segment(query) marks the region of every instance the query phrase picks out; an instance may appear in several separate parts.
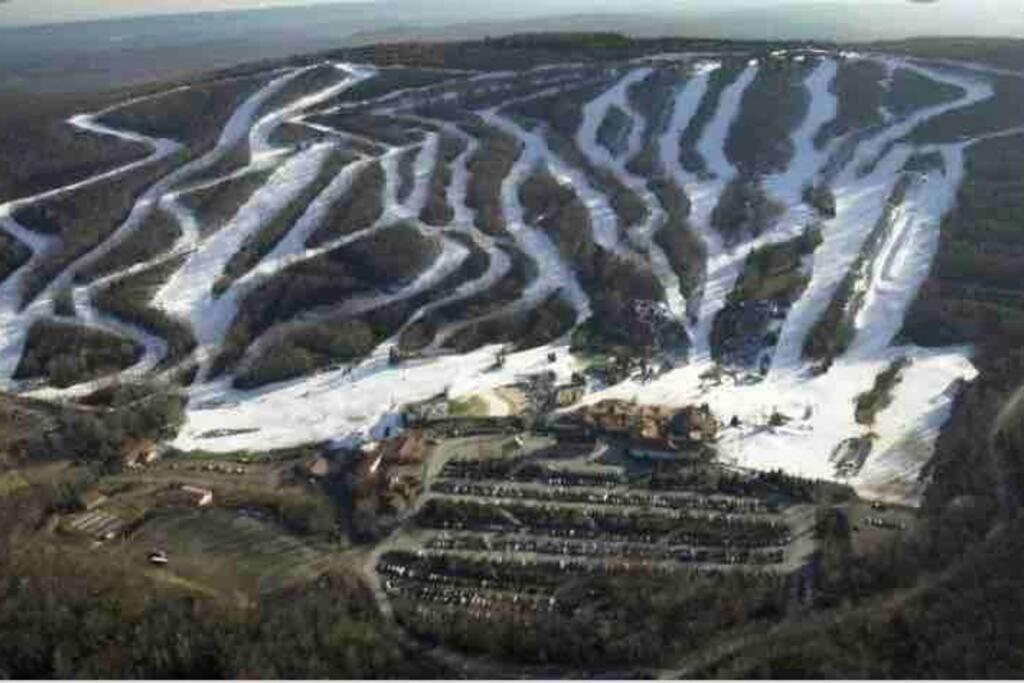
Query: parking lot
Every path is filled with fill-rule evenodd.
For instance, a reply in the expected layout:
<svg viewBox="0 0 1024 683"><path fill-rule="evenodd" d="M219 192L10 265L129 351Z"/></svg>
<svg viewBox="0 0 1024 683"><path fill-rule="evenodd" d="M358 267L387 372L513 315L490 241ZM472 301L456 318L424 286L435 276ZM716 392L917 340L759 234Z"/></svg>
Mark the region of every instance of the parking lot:
<svg viewBox="0 0 1024 683"><path fill-rule="evenodd" d="M428 468L429 476L416 516L380 556L375 567L388 600L416 612L424 602L448 609L488 613L508 610L520 615L556 608L558 591L568 582L588 577L713 575L738 571L754 576L777 577L801 568L814 550L814 505L787 499L753 475L721 470L714 464L674 463L636 464L613 445L598 443L561 443L543 436L492 435L439 440Z"/></svg>

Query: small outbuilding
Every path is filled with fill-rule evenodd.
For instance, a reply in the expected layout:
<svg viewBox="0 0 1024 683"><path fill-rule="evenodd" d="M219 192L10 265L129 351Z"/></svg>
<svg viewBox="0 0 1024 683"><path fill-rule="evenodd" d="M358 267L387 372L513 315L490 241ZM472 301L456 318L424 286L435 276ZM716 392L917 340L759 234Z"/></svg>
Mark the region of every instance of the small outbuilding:
<svg viewBox="0 0 1024 683"><path fill-rule="evenodd" d="M171 493L169 502L179 505L198 508L207 507L213 504L214 496L212 489L189 485L184 485Z"/></svg>

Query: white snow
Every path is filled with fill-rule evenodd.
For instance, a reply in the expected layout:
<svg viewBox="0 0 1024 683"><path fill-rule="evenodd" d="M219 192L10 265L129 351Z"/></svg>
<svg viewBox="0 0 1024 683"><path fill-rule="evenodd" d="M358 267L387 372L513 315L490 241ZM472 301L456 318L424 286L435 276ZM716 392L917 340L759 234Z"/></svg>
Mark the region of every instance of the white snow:
<svg viewBox="0 0 1024 683"><path fill-rule="evenodd" d="M912 149L903 139L923 121L992 96L992 87L982 79L881 56L890 73L899 65L965 89L964 97L894 122L860 143L852 159L832 180L839 216L825 224L824 242L810 261L811 283L786 318L769 375L755 384L741 375L711 380L710 330L752 248L797 235L813 216L800 200L803 186L818 179L835 145L817 151L813 136L836 115L836 101L829 88L837 72L836 55L824 54L805 80L811 100L806 117L792 136L795 154L786 171L763 179L765 190L788 207L776 230L728 250L709 222L720 193L737 172L725 156L725 143L744 94L760 68L753 59L723 94L697 145L709 174L690 175L679 162L679 141L705 96L714 62L698 63L677 95L670 124L658 142L663 166L692 199L691 222L708 247L708 275L692 326L691 363L644 385L631 380L586 397L587 402L613 397L671 405L706 402L725 421L738 416L742 426L725 430L719 450L726 461L742 467L779 468L807 477L836 478L832 453L846 439L876 434L872 454L852 483L862 494L899 502L917 502L923 484L917 479L952 408L954 381L974 377L969 348L929 350L891 345L937 251L941 217L950 210L963 177L964 151L971 141L927 147L944 156L946 173L933 171L914 182L863 282L863 307L857 312L853 343L824 376L810 376L801 356L804 341L872 231ZM443 231L418 224L439 150L439 134L428 133L415 163L416 189L403 207L395 200L398 158L405 148L385 146L385 212L372 227L310 250L305 242L371 159L350 163L312 203L286 237L251 271L215 300L210 288L239 246L316 177L333 145L324 142L296 152L270 146L273 131L375 72L350 65L333 65L342 72L337 83L254 120L265 100L307 70L291 70L276 78L236 110L214 150L157 183L143 195L113 237L65 271L25 312L18 311L18 293L26 267L0 285L0 373L7 387L31 321L51 314L54 293L73 282L74 275L140 227L150 208L176 216L184 234L169 253L72 290L82 322L131 336L144 344L147 353L135 371L151 369L164 354L163 342L100 314L90 305L92 291L164 259L187 254L185 263L154 298L153 304L194 324L204 362L223 340L242 297L281 269L365 237L397 220L408 220L443 245L437 260L410 282L389 291L358 294L319 315L355 315L432 289L464 262L469 251L445 231L465 236L490 255L488 271L416 311L410 323L440 306L487 290L509 271L510 260L498 241L478 230L466 202L467 160L477 145L451 123L433 122L469 144L453 165L448 197L456 215ZM493 413L504 414L509 407L492 391L526 374L552 370L564 381L577 368L564 342L509 355L503 369L493 370L497 345L457 356L433 353L466 322L441 330L426 358L393 367L388 362L392 339L358 365L248 392L232 389L228 379L193 386L186 424L174 445L216 451L277 448L311 441L377 438L396 424L399 405L449 391L452 397L483 395ZM644 181L628 172L627 163L641 148L646 121L629 103L628 88L651 72L637 64L585 108L577 143L590 162L607 169L642 198L650 210L648 220L624 233L606 197L550 149L543 137L490 110L481 118L524 142L524 150L502 187L502 206L512 240L537 263L538 273L520 299L488 318L528 310L556 291L574 306L580 321L592 313L575 273L546 233L525 223L518 188L538 164L545 164L560 181L572 185L591 214L594 242L612 251L647 259L666 290L670 310L681 318L688 307L678 291L678 279L652 239L666 217ZM275 163L273 174L220 232L202 240L195 218L177 199L191 176L221 159L232 147L248 139L256 164ZM101 112L71 119L79 129L147 144L151 156L52 191L0 205L0 228L28 245L37 258L55 242L14 222L14 210L137 169L179 150L178 144L98 124ZM854 402L895 359L910 359L889 405L870 428L854 422ZM611 106L621 107L633 121L627 152L616 157L597 142L597 129ZM73 396L114 378L103 378L65 392L43 391L45 397ZM416 104L411 92L384 100L394 109ZM766 419L777 410L791 419L784 427L769 428ZM239 432L217 438L210 434L226 427ZM871 174L858 171L878 159Z"/></svg>
<svg viewBox="0 0 1024 683"><path fill-rule="evenodd" d="M804 186L815 179L828 157L827 149L820 151L815 148L814 139L819 130L837 116L838 102L835 94L830 91L830 87L836 76L838 69L837 61L824 58L806 79L805 86L810 94L808 112L799 128L793 133L794 156L787 170L783 173L766 178L764 185L766 190L776 199L788 206L798 205L801 201L801 194Z"/></svg>
<svg viewBox="0 0 1024 683"><path fill-rule="evenodd" d="M335 371L249 393L233 390L223 382L204 385L194 391L186 426L173 444L182 449L201 448L216 451L247 449L260 450L357 435L370 439L378 425L394 424L394 415L403 403L431 398L447 388L453 398L472 395L485 390L514 383L521 375L554 370L563 381L571 376L573 364L565 346L542 347L508 356L505 367L499 371L490 371L499 347L482 348L470 354L444 356L394 367L389 366L387 348L379 349L371 360L353 371ZM257 431L217 439L202 438L204 434L220 429L226 425L234 429L252 429ZM553 351L559 356L555 364L548 363L547 354Z"/></svg>
<svg viewBox="0 0 1024 683"><path fill-rule="evenodd" d="M938 249L941 218L951 209L963 176L963 144L941 149L947 169L945 173L935 171L917 180L906 196L888 240L884 243L875 261L870 282L866 283L865 301L855 320L856 335L848 353L851 358L864 358L879 354L893 341L900 329L906 312L927 277L933 259Z"/></svg>
<svg viewBox="0 0 1024 683"><path fill-rule="evenodd" d="M676 320L685 321L687 304L680 290L679 278L660 246L654 240L655 234L665 226L666 214L658 200L648 188L645 180L631 173L627 167L630 160L640 152L648 123L629 101L628 93L631 86L643 80L653 71L649 67L630 71L614 85L585 107L583 122L576 139L578 146L592 164L612 170L619 180L643 201L647 209L647 215L642 225L632 226L628 234L631 241L641 253L647 253L650 268L658 279L664 291L668 311ZM626 152L616 159L598 140L598 129L612 106L617 106L630 117L631 129ZM591 212L591 219L596 227L600 221L615 221L616 217L602 192L597 194L586 180L573 184L580 192Z"/></svg>
<svg viewBox="0 0 1024 683"><path fill-rule="evenodd" d="M708 79L716 67L707 66L698 70L690 83L681 93L677 102L676 121L662 140L663 160L669 171L686 191L692 206L690 220L692 226L704 241L707 249L707 273L696 323L691 330L691 363L701 363L710 360L710 337L714 317L724 307L727 295L733 289L744 255L727 252L718 233L710 224L710 218L722 191L738 172L725 156L724 147L729 132L740 111L740 106L744 93L757 75L758 67L752 62L721 94L718 107L697 144L697 150L708 165L708 177L696 177L686 172L679 159L679 141L686 124L690 121L699 103L694 104L693 99L706 93Z"/></svg>
<svg viewBox="0 0 1024 683"><path fill-rule="evenodd" d="M234 313L234 307L219 304L212 291L212 286L223 273L224 267L245 241L306 188L315 178L331 150L328 145L317 145L297 155L284 164L271 176L266 185L256 192L242 208L232 221L206 241L201 249L194 250L186 262L157 293L153 300L156 305L191 322L201 350L209 352L223 340Z"/></svg>
<svg viewBox="0 0 1024 683"><path fill-rule="evenodd" d="M472 211L466 204L469 180L468 161L480 144L476 140L467 136L453 124L445 122L442 126L445 132L462 140L467 146L451 165L452 176L447 193L447 200L453 211L453 218L450 229L467 236L488 256L488 270L476 279L463 283L449 295L428 303L412 316L405 328L420 320L431 311L437 310L451 303L469 298L494 286L511 269L511 262L504 250L497 247L494 239L476 228ZM428 351L436 351L458 330L458 324L453 324L437 331Z"/></svg>
<svg viewBox="0 0 1024 683"><path fill-rule="evenodd" d="M572 269L564 262L557 247L544 232L527 224L524 217L525 212L519 200L519 188L532 171L538 161L545 157L546 144L537 134L529 133L513 122L492 110L483 114L482 118L488 123L520 139L524 143L525 148L502 186L502 202L508 231L514 238L522 251L533 258L538 268L538 275L527 287L520 303L532 307L554 292L561 291L577 313L578 319L582 321L590 315L590 304Z"/></svg>

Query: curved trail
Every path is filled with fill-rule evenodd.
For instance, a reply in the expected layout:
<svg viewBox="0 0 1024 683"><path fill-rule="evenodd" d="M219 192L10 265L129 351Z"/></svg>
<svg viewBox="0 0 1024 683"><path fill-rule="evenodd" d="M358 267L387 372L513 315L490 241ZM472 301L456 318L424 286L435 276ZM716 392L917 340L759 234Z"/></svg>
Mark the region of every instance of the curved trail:
<svg viewBox="0 0 1024 683"><path fill-rule="evenodd" d="M493 238L479 230L475 225L473 212L467 204L467 197L469 180L468 161L480 146L477 141L464 133L455 125L448 122L432 122L439 124L445 133L461 140L466 146L451 164L451 178L446 194L447 201L453 212L452 220L446 228L469 238L475 246L485 252L488 258L488 268L481 276L458 286L450 295L429 303L418 309L395 336L396 341L405 330L431 313L453 303L465 300L489 289L498 283L511 269L511 261L505 251L499 248ZM425 353L436 353L463 324L471 324L473 320L466 323L452 323L436 331L432 342Z"/></svg>
<svg viewBox="0 0 1024 683"><path fill-rule="evenodd" d="M882 207L913 148L903 143L891 145L934 116L979 102L993 95L990 85L979 80L910 65L928 78L961 86L965 94L954 101L919 111L863 140L835 178L833 187L838 201L838 216L824 227L825 242L813 257L811 284L787 316L771 373L753 383L703 377L714 363L695 354L691 365L643 387L631 381L586 400L613 397L671 404L706 402L726 419L735 414L745 426L724 432L719 451L727 461L755 468L781 467L810 477L836 478L828 457L841 439L863 434L866 428L855 423L853 406L856 396L871 387L874 377L900 355L914 359L895 392L892 405L877 417L875 451L851 485L865 495L914 504L921 492L916 476L929 457L938 432L949 416L953 400L946 390L956 378L971 379L975 374L966 349L928 350L890 346L934 255L942 215L950 207L963 174L963 149L973 141L917 149L942 151L948 172L932 174L912 188L875 260L871 281L864 283L864 303L856 322L856 335L849 351L822 377L807 377L801 357L803 341L881 214ZM809 114L795 134L795 163L778 177L766 179L765 184L788 196L827 156L809 152L808 137L831 108L823 89L829 73L821 65L806 80L813 96ZM663 157L695 199L695 228L705 227L709 203L700 204L709 182L689 177L673 160L680 130L695 110L705 84L699 74L679 93L673 124L662 142ZM739 274L737 255L749 252L750 242L731 253L715 248L718 239L710 232L709 291L702 306L700 326L707 327ZM721 177L721 132L734 114L725 95L698 147ZM793 419L785 428L766 430L756 428L777 410ZM882 151L887 151L871 174L857 178L857 169ZM767 238L776 240L793 230L783 224ZM806 210L790 206L790 217Z"/></svg>
<svg viewBox="0 0 1024 683"><path fill-rule="evenodd" d="M34 232L22 226L12 216L20 209L74 192L161 161L183 149L179 142L149 137L132 131L120 130L98 122L103 116L123 108L185 90L181 87L149 96L131 99L89 114L82 114L71 117L67 123L83 131L144 145L150 148L150 154L146 157L58 188L4 203L0 207L0 228L29 248L32 252L30 259L0 284L0 381L8 388L12 387L10 379L21 357L25 338L32 320L47 316L53 305L45 292L36 297L36 305L29 310L22 310L22 290L24 278L37 264L42 256L60 242L58 238Z"/></svg>
<svg viewBox="0 0 1024 683"><path fill-rule="evenodd" d="M691 202L691 224L707 248L707 273L696 321L691 330L691 363L707 362L711 358L710 339L713 319L725 304L726 297L733 288L739 273L739 263L736 255L726 251L720 236L710 224L710 217L722 191L737 172L724 153L725 141L734 121L738 116L743 95L758 73L757 63L751 63L732 84L723 91L718 107L698 143L697 150L705 160L712 177L703 179L686 172L679 158L679 144L683 130L688 125L707 90L708 79L718 65L703 65L678 96L672 124L661 140L662 160L670 174L685 191Z"/></svg>
<svg viewBox="0 0 1024 683"><path fill-rule="evenodd" d="M125 221L101 243L69 266L44 289L25 310L16 314L19 320L8 326L7 320L14 317L14 310L8 307L16 301L23 274L28 272L41 252L37 251L27 266L6 281L0 291L0 319L4 321L3 350L0 354L0 375L9 376L20 355L30 321L48 315L56 292L71 287L79 314L87 323L140 340L146 349L144 358L127 372L149 371L157 365L166 346L147 332L95 310L91 304L91 291L170 259L195 250L199 247L194 217L181 221L182 235L170 251L144 263L140 263L91 283L73 287L76 272L102 258L140 227L152 210L166 210L179 219L186 218L187 211L175 201L177 195L171 190L185 180L222 160L236 144L245 139L253 125L253 120L264 103L306 70L295 69L275 78L246 100L232 115L213 149L197 159L187 162L154 184L137 199ZM78 189L139 167L143 163L155 163L183 149L177 142L151 138L131 131L121 131L93 122L96 118L115 109L141 101L133 101L107 109L97 114L74 117L71 122L75 125L136 142L144 141L154 149L149 158L29 199L9 203L0 209L0 215L8 215L3 227L13 229L14 220L8 214L17 208ZM73 389L80 391L94 387L98 379Z"/></svg>
<svg viewBox="0 0 1024 683"><path fill-rule="evenodd" d="M262 105L281 88L316 66L279 72L231 115L214 150L182 166L141 194L127 219L107 239L60 274L25 311L18 311L21 282L57 240L19 226L10 216L19 208L143 168L181 150L180 144L98 124L103 112L73 118L78 128L147 145L149 156L55 190L0 206L0 228L29 247L33 258L0 286L0 370L8 385L31 321L50 315L55 294L70 286L81 323L129 336L145 346L145 358L127 374L151 374L164 354L163 341L101 314L92 306L92 293L170 258L184 261L149 304L193 325L199 345L195 358L203 370L221 347L244 298L285 269L365 238L395 222L406 221L443 246L436 260L408 281L380 291L365 292L274 326L254 340L249 352L258 351L275 335L312 319L354 316L430 292L438 292L412 313L399 332L359 364L252 391L233 390L230 377L211 383L202 372L191 390L187 424L175 445L223 450L293 445L301 441L381 435L384 426L394 426L396 406L450 389L455 397L513 383L523 374L554 370L561 381L578 369L562 342L509 355L505 369L491 372L496 346L460 355L445 355L441 349L467 325L530 311L555 293L571 303L580 321L592 314L573 267L546 233L525 223L518 189L537 165L544 164L560 182L572 185L591 216L593 243L631 258L644 259L664 287L669 310L680 320L693 311L691 363L643 386L630 380L588 398L614 397L672 404L706 402L726 419L735 411L745 425L755 425L776 408L796 418L782 430L727 430L719 447L724 459L744 466L779 467L807 476L832 478L828 455L837 440L862 433L853 421L852 400L899 353L913 358L890 408L879 415L877 449L854 486L912 501L911 487L892 494L891 481L912 482L921 463L904 445L910 437L928 446L948 414L950 403L941 393L953 379L972 376L964 349L926 351L891 347L900 322L935 257L939 224L963 178L963 152L974 140L914 149L903 139L924 121L991 96L991 85L961 74L883 56L888 72L904 65L931 79L963 86L964 97L916 112L858 137L850 159L829 166L842 140L816 150L813 137L837 112L831 88L839 57L824 52L803 81L811 97L806 115L790 136L795 154L785 171L763 178L765 192L787 205L776 229L728 249L709 220L723 190L736 174L724 145L760 65L753 60L721 94L696 147L711 173L699 176L686 172L679 160L680 140L707 95L710 72L719 65L680 55L692 71L675 94L670 123L656 135L661 166L693 202L690 223L708 248L707 281L690 303L682 299L677 275L653 239L667 220L663 206L626 164L642 147L646 122L628 98L629 87L651 73L641 62L623 65L615 80L585 106L575 142L588 161L636 193L649 210L643 222L623 230L607 196L563 159L537 134L496 112L510 103L556 93L567 84L609 82L584 68L528 71L506 82L507 74L469 74L451 81L333 107L390 116L409 124L419 116L426 131L414 164L414 187L404 203L397 202L399 156L408 149L304 120L332 98L375 74L371 68L335 64L339 80L265 112ZM811 283L785 319L770 374L758 385L709 380L711 329L753 248L797 235L814 216L800 197L804 184L823 179L828 168L839 214L825 225L823 244L808 262ZM824 378L806 377L802 343L865 242L907 158L916 150L942 153L947 173L933 172L914 183L866 272L851 348ZM483 121L517 138L525 147L499 190L509 237L496 239L478 230L468 204L468 162L480 144L454 124L417 107L442 104L469 86L477 97L502 96L507 100L480 114ZM217 299L209 291L231 256L283 206L310 186L334 147L349 142L373 153L348 164L310 203L269 253ZM516 249L537 264L537 274L517 300L477 319L451 321L438 329L424 356L392 367L388 356L403 330L441 308L492 290L509 272ZM378 160L385 170L384 213L371 227L343 235L312 249L305 244L335 203L347 196L359 171ZM181 238L161 255L81 285L73 277L136 232L153 210L168 212L181 226ZM203 238L198 219L180 199L183 195L264 168L271 174L220 231ZM451 178L445 194L454 216L447 226L429 227L419 221L439 159L442 134L459 136L466 148L450 162ZM626 151L613 155L597 142L597 130L613 105L626 113L632 124ZM468 258L467 240L489 256L487 271L444 292L438 288ZM325 134L314 144L277 148L271 142L279 125L301 124ZM253 163L214 178L197 177L242 144L249 144ZM121 373L51 394L68 398L126 375ZM257 431L214 440L205 435L226 425ZM526 94L511 91L524 77L533 83ZM869 174L857 172L877 160Z"/></svg>
<svg viewBox="0 0 1024 683"><path fill-rule="evenodd" d="M898 144L887 152L872 173L858 179L857 171L864 162L875 158L895 140L900 140L922 123L946 112L969 106L994 96L991 86L972 79L957 77L900 60L890 60L892 65L906 66L933 80L961 86L965 92L964 96L952 102L925 109L863 141L832 184L837 203L837 218L828 222L823 235L825 240L814 255L812 277L806 292L794 305L783 326L772 367L772 374L776 376L803 372L802 352L804 342L813 325L823 314L846 273L859 254L872 226L878 222L886 200L894 187L900 172L913 151L907 144ZM963 170L947 166L951 178L958 179Z"/></svg>
<svg viewBox="0 0 1024 683"><path fill-rule="evenodd" d="M524 209L519 198L519 188L533 170L537 163L546 156L547 146L537 133L529 133L512 121L491 110L481 116L486 122L523 142L524 149L501 189L502 203L508 230L519 246L521 251L533 258L538 268L538 275L527 287L521 300L502 315L533 307L550 294L560 291L577 312L577 321L581 322L590 316L590 303L571 268L565 263L557 247L544 232L527 224Z"/></svg>
<svg viewBox="0 0 1024 683"><path fill-rule="evenodd" d="M631 71L611 88L585 107L583 124L577 136L577 145L593 164L611 169L622 183L640 197L646 208L646 216L642 224L629 229L628 237L640 252L647 255L649 266L661 284L670 316L679 321L686 321L687 303L682 293L679 278L664 252L654 240L655 235L664 228L667 214L645 180L628 171L627 164L641 149L643 132L647 124L642 115L636 111L629 100L628 91L632 85L643 80L651 73L652 69L644 68ZM626 153L616 158L598 142L598 133L601 123L612 106L616 106L629 115L632 125Z"/></svg>

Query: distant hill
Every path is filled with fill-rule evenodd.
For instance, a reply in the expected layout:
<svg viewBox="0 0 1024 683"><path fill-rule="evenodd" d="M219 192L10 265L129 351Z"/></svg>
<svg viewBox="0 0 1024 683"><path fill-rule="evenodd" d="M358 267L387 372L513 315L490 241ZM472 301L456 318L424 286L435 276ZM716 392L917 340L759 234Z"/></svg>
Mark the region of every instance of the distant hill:
<svg viewBox="0 0 1024 683"><path fill-rule="evenodd" d="M350 2L315 6L161 16L0 29L0 90L47 92L84 91L167 79L253 61L279 58L340 47L404 40L449 41L542 30L615 31L641 37L668 36L770 40L792 39L842 41L892 40L921 35L1024 36L1024 15L1000 16L997 22L974 6L944 4L942 11L925 4L877 0L867 3L792 4L773 7L675 8L663 0L642 0L630 3L627 14L613 1L541 3L531 0L499 6L461 0L387 0L383 2Z"/></svg>

